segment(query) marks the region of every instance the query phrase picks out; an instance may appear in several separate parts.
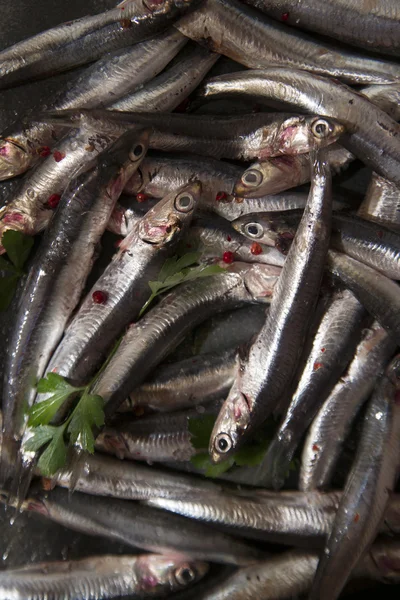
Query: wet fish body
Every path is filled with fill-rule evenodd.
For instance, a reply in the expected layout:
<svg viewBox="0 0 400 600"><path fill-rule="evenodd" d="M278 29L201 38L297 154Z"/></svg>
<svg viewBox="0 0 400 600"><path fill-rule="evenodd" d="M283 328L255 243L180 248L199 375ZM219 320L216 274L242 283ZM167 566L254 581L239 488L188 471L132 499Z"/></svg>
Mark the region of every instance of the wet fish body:
<svg viewBox="0 0 400 600"><path fill-rule="evenodd" d="M376 174L373 174L364 199L359 208L357 213L361 218L379 223L395 231L400 231L400 211L399 207L400 199L400 188L394 184L381 177Z"/></svg>

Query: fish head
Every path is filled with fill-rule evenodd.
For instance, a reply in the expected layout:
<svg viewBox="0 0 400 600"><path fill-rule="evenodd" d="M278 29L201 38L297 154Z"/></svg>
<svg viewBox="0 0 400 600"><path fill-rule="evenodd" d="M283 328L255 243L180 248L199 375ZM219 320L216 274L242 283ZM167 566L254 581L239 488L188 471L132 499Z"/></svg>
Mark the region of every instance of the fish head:
<svg viewBox="0 0 400 600"><path fill-rule="evenodd" d="M181 234L189 225L200 200L201 190L201 185L199 181L194 181L169 194L152 208L141 220L138 226L139 237L145 242L159 246L164 246L177 242Z"/></svg>
<svg viewBox="0 0 400 600"><path fill-rule="evenodd" d="M209 453L212 461L216 464L223 462L236 451L242 440L242 436L248 428L250 421L250 411L249 404L244 394L240 391L238 380L236 380L233 385L227 398L221 408L210 437Z"/></svg>
<svg viewBox="0 0 400 600"><path fill-rule="evenodd" d="M31 157L29 153L15 140L11 138L2 138L0 141L0 181L12 178L25 172L30 167Z"/></svg>
<svg viewBox="0 0 400 600"><path fill-rule="evenodd" d="M300 180L304 159L296 156L281 156L253 163L242 175L240 179L236 182L233 191L234 195L241 197L256 198L269 194L274 194L304 182ZM309 161L307 167L308 177L310 172Z"/></svg>
<svg viewBox="0 0 400 600"><path fill-rule="evenodd" d="M142 592L151 593L151 595L164 591L176 591L184 589L200 580L208 571L209 567L207 563L200 561L195 561L189 560L180 553L169 555L144 555L137 559L134 569L135 571L135 577L139 583Z"/></svg>
<svg viewBox="0 0 400 600"><path fill-rule="evenodd" d="M260 214L254 213L256 214L245 215L231 222L232 226L240 233L247 238L253 241L270 246L274 246L277 236L277 234L274 229L273 221L268 217L268 213Z"/></svg>
<svg viewBox="0 0 400 600"><path fill-rule="evenodd" d="M345 130L344 126L337 121L329 118L321 117L296 116L286 119L281 125L273 143L273 150L275 155L294 155L307 153L330 145L338 140Z"/></svg>
<svg viewBox="0 0 400 600"><path fill-rule="evenodd" d="M130 130L122 136L108 149L99 158L99 166L103 173L104 179L108 181L106 192L111 199L117 199L122 192L126 184L140 165L146 154L149 144L150 134L150 130Z"/></svg>

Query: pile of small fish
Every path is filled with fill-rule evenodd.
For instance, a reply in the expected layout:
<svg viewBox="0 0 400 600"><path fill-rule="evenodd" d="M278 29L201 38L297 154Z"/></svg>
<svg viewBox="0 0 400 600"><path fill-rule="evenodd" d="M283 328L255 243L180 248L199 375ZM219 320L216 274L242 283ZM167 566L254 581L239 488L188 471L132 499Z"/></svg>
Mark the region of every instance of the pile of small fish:
<svg viewBox="0 0 400 600"><path fill-rule="evenodd" d="M60 89L56 98L7 128L0 136L0 180L21 177L0 213L0 296L15 292L9 312L12 323L6 358L1 418L0 498L12 520L22 518L17 512L33 513L79 532L122 542L129 551L0 570L0 600L95 600L117 598L175 597L202 600L266 600L307 597L311 600L336 600L351 578L400 583L400 495L395 494L400 462L400 194L400 5L398 0L371 2L350 0L126 0L112 9L57 26L0 52L0 89L81 67L77 77ZM345 194L335 180L357 158L369 168L370 185L362 201Z"/></svg>

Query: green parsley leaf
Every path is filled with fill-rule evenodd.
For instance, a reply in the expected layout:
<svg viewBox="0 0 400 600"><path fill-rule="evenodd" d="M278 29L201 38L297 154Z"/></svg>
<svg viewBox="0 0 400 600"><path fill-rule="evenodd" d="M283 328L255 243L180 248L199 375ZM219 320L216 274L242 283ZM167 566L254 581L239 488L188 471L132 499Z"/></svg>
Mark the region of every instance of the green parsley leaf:
<svg viewBox="0 0 400 600"><path fill-rule="evenodd" d="M15 293L20 275L16 274L6 277L0 278L0 311L5 311L9 306Z"/></svg>
<svg viewBox="0 0 400 600"><path fill-rule="evenodd" d="M33 434L24 444L24 450L29 451L35 452L39 450L42 446L49 442L54 436L55 430L57 428L50 426L40 426L33 429Z"/></svg>
<svg viewBox="0 0 400 600"><path fill-rule="evenodd" d="M72 395L76 394L85 388L77 388L71 385L61 376L56 373L48 373L46 377L40 380L37 385L37 391L40 393L52 393L51 397L43 401L34 404L29 411L29 417L28 424L33 427L40 425L46 425L52 421L58 411L67 399Z"/></svg>
<svg viewBox="0 0 400 600"><path fill-rule="evenodd" d="M37 389L38 393L50 393L52 392L61 394L66 394L70 395L76 391L83 390L83 387L77 388L71 385L67 382L65 378L58 374L50 372L46 376L45 378L40 379L37 385Z"/></svg>
<svg viewBox="0 0 400 600"><path fill-rule="evenodd" d="M8 260L1 256L0 257L0 271L15 273L16 271L16 269L14 265Z"/></svg>
<svg viewBox="0 0 400 600"><path fill-rule="evenodd" d="M94 441L93 428L102 426L104 423L104 401L100 396L88 394L85 390L79 402L73 411L71 420L68 429L71 444L75 444L91 453L94 453Z"/></svg>
<svg viewBox="0 0 400 600"><path fill-rule="evenodd" d="M189 252L180 257L176 256L167 259L160 271L158 281L149 281L149 286L152 293L140 311L139 316L140 318L156 296L171 289L176 286L186 281L191 281L199 278L211 276L226 271L218 265L199 265L195 266L202 254L198 252Z"/></svg>
<svg viewBox="0 0 400 600"><path fill-rule="evenodd" d="M237 451L234 455L235 459L235 464L238 466L257 466L261 463L264 456L269 446L270 440L265 441L257 444L253 444L244 446Z"/></svg>
<svg viewBox="0 0 400 600"><path fill-rule="evenodd" d="M210 438L211 434L215 421L215 416L211 415L205 415L203 416L190 418L188 424L188 429L191 436L191 442L192 446L196 449L201 449L208 448Z"/></svg>
<svg viewBox="0 0 400 600"><path fill-rule="evenodd" d="M67 450L64 435L65 425L53 428L54 432L51 442L40 456L38 463L38 467L43 476L47 477L51 477L61 468L65 465L67 457Z"/></svg>
<svg viewBox="0 0 400 600"><path fill-rule="evenodd" d="M8 230L2 235L2 243L11 261L17 270L20 271L25 263L29 255L34 242L33 238L18 231Z"/></svg>

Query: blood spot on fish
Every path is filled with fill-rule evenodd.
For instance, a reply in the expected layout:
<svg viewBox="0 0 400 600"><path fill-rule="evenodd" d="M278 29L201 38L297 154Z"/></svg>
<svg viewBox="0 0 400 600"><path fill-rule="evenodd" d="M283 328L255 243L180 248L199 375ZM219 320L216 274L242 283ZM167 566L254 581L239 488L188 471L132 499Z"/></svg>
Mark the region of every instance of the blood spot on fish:
<svg viewBox="0 0 400 600"><path fill-rule="evenodd" d="M230 235L227 236L227 240L229 243L232 239Z"/></svg>
<svg viewBox="0 0 400 600"><path fill-rule="evenodd" d="M43 477L41 481L43 490L47 491L51 491L52 490L54 486L52 482L52 479L46 478Z"/></svg>
<svg viewBox="0 0 400 600"><path fill-rule="evenodd" d="M316 444L313 444L312 449L312 450L316 452L320 451L320 447Z"/></svg>
<svg viewBox="0 0 400 600"><path fill-rule="evenodd" d="M44 158L50 155L51 154L51 150L49 146L44 146L40 148L37 151L40 156Z"/></svg>
<svg viewBox="0 0 400 600"><path fill-rule="evenodd" d="M315 362L313 366L313 370L316 371L322 368L323 366L323 364L319 362Z"/></svg>
<svg viewBox="0 0 400 600"><path fill-rule="evenodd" d="M143 576L142 583L143 587L156 587L158 584L158 582L157 578L152 575L148 575L144 577Z"/></svg>
<svg viewBox="0 0 400 600"><path fill-rule="evenodd" d="M288 12L286 12L281 15L281 20L284 22L286 22L289 18L290 13Z"/></svg>
<svg viewBox="0 0 400 600"><path fill-rule="evenodd" d="M3 223L7 224L11 224L20 223L24 221L24 217L22 213L16 212L6 213L3 219Z"/></svg>
<svg viewBox="0 0 400 600"><path fill-rule="evenodd" d="M235 420L239 420L241 418L242 414L242 412L239 406L235 405L233 413L234 415Z"/></svg>
<svg viewBox="0 0 400 600"><path fill-rule="evenodd" d="M251 246L250 250L252 255L256 255L254 256L260 255L263 251L262 247L259 243L255 242L251 245Z"/></svg>
<svg viewBox="0 0 400 600"><path fill-rule="evenodd" d="M50 209L55 209L58 205L60 201L61 197L59 194L52 194L49 198L46 204Z"/></svg>
<svg viewBox="0 0 400 600"><path fill-rule="evenodd" d="M65 157L65 153L59 152L61 151L56 150L53 154L54 160L57 162L61 162Z"/></svg>
<svg viewBox="0 0 400 600"><path fill-rule="evenodd" d="M229 264L233 263L234 261L234 254L232 253L233 252L228 251L224 252L222 259L224 263Z"/></svg>
<svg viewBox="0 0 400 600"><path fill-rule="evenodd" d="M138 193L137 195L136 193L136 200L140 203L144 202L149 198L146 194L142 193Z"/></svg>
<svg viewBox="0 0 400 600"><path fill-rule="evenodd" d="M359 513L356 513L353 520L354 520L355 524L356 523L359 521L360 517Z"/></svg>
<svg viewBox="0 0 400 600"><path fill-rule="evenodd" d="M108 297L105 291L97 290L93 292L92 297L94 303L99 304L105 304L107 300Z"/></svg>
<svg viewBox="0 0 400 600"><path fill-rule="evenodd" d="M119 248L123 240L123 238L116 240L114 244L114 247Z"/></svg>
<svg viewBox="0 0 400 600"><path fill-rule="evenodd" d="M225 192L221 191L217 193L215 198L217 202L224 201L228 198L228 194Z"/></svg>
<svg viewBox="0 0 400 600"><path fill-rule="evenodd" d="M120 24L123 29L127 29L131 27L132 27L132 23L130 19L126 18L128 19L122 19L120 22Z"/></svg>
<svg viewBox="0 0 400 600"><path fill-rule="evenodd" d="M326 352L326 348L324 347L325 348L321 348L321 352L324 353Z"/></svg>

